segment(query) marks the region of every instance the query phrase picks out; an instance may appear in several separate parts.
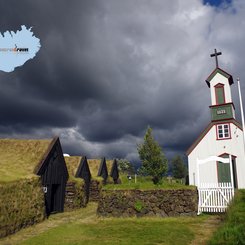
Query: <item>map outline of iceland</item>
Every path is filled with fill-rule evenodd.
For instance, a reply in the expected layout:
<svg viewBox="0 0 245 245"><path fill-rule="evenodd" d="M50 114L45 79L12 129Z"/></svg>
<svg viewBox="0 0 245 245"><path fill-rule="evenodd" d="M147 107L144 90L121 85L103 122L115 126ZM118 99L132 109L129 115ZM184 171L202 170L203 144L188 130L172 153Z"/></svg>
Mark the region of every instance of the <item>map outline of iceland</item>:
<svg viewBox="0 0 245 245"><path fill-rule="evenodd" d="M2 34L0 32L0 71L7 72L11 72L15 70L15 68L22 66L29 60L33 59L41 48L40 39L36 37L32 31L31 32L32 26L28 29L25 25L21 25L21 30L17 30L16 32L12 31L7 31Z"/></svg>

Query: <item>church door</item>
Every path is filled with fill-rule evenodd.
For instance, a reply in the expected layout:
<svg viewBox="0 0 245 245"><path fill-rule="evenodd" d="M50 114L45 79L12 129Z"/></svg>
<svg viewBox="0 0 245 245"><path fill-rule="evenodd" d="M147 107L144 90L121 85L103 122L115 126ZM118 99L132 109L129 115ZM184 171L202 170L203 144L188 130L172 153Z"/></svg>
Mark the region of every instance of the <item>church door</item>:
<svg viewBox="0 0 245 245"><path fill-rule="evenodd" d="M230 164L219 162L217 162L218 181L218 183L230 183L231 181L231 177ZM236 158L232 156L232 162L233 174L234 188L237 188L237 182L236 165ZM227 157L228 159L228 154L221 156L225 158Z"/></svg>

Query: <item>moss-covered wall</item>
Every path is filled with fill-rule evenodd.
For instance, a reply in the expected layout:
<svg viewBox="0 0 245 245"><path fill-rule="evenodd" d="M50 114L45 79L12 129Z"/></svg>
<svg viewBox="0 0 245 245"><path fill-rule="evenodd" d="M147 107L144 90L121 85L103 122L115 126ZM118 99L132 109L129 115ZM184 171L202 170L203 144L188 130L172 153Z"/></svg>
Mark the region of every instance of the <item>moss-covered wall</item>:
<svg viewBox="0 0 245 245"><path fill-rule="evenodd" d="M85 192L85 185L83 180L77 179L79 180L69 180L66 185L65 201L64 210L67 211L71 211L71 210L83 207L85 207L87 203L87 200Z"/></svg>
<svg viewBox="0 0 245 245"><path fill-rule="evenodd" d="M14 182L0 184L0 237L3 237L13 233L24 227L37 223L45 219L45 210L44 195L40 181L37 177L32 179L26 179Z"/></svg>
<svg viewBox="0 0 245 245"><path fill-rule="evenodd" d="M181 216L185 215L188 216L197 214L198 196L196 189L165 190L102 190L101 193L97 212L99 216L118 217L143 216L158 216L162 217L173 216Z"/></svg>

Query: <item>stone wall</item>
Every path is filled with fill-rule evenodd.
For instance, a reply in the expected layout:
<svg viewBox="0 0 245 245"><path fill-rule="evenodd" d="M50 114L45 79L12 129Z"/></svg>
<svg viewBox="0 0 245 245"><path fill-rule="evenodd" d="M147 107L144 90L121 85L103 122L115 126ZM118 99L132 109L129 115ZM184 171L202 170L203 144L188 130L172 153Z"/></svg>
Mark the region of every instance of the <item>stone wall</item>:
<svg viewBox="0 0 245 245"><path fill-rule="evenodd" d="M100 197L97 213L101 216L113 217L150 216L158 216L162 217L175 216L192 216L197 214L198 196L196 189L183 189L179 190L102 190Z"/></svg>
<svg viewBox="0 0 245 245"><path fill-rule="evenodd" d="M97 180L93 180L93 178L90 183L89 190L89 201L97 201L95 202L99 201L100 197L100 193L102 185L103 184L99 181Z"/></svg>
<svg viewBox="0 0 245 245"><path fill-rule="evenodd" d="M69 211L86 206L88 200L87 200L85 192L85 186L83 180L78 180L76 181L68 181L66 185L65 200L64 209L65 211Z"/></svg>
<svg viewBox="0 0 245 245"><path fill-rule="evenodd" d="M24 227L37 223L45 219L46 216L45 211L44 194L42 188L41 183L39 178L34 178L32 179L24 179L19 181L1 184L0 185L0 237L4 237L17 231Z"/></svg>

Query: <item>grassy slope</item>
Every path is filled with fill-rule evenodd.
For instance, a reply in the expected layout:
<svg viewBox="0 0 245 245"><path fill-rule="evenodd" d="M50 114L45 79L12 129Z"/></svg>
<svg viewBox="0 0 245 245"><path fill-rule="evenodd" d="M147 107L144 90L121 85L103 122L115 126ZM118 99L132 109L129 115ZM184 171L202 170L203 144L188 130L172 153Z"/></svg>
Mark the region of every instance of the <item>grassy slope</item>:
<svg viewBox="0 0 245 245"><path fill-rule="evenodd" d="M33 172L36 165L40 162L48 147L52 140L27 140L5 139L0 139L0 181L4 183L5 182L13 181L24 178L28 178L36 176Z"/></svg>
<svg viewBox="0 0 245 245"><path fill-rule="evenodd" d="M228 210L223 223L222 225L217 231L209 243L211 245L218 245L239 244L245 244L245 189L237 191L237 192L233 203Z"/></svg>
<svg viewBox="0 0 245 245"><path fill-rule="evenodd" d="M196 238L194 234L200 234L197 238L202 237L204 242L203 234L207 234L204 230L209 229L209 236L212 231L209 226L209 220L217 216L209 216L205 215L196 217L160 218L110 218L104 219L96 217L96 211L97 205L94 203L89 203L87 208L82 209L71 212L53 215L47 220L41 223L23 230L14 235L1 240L0 239L0 244L37 244L35 245L42 244L84 244L88 245L93 244L108 245L113 244L142 244L171 244L179 245L190 244ZM199 240L199 244L205 244ZM211 228L216 229L213 225Z"/></svg>

